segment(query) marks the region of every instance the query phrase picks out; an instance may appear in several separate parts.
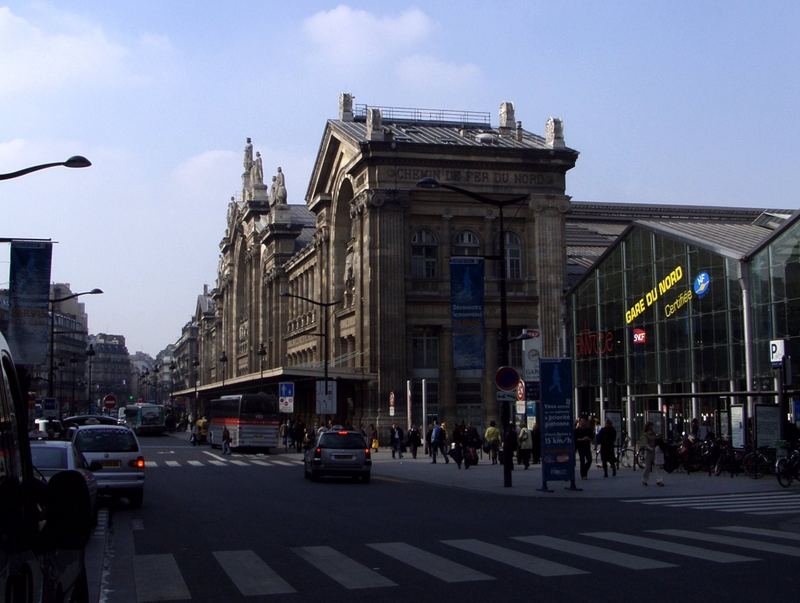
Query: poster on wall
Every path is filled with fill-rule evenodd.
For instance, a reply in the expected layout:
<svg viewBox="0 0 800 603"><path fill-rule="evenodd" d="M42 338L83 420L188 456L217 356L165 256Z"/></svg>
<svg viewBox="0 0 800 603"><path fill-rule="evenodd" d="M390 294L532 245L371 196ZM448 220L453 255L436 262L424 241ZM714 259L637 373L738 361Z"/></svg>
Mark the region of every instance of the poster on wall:
<svg viewBox="0 0 800 603"><path fill-rule="evenodd" d="M453 257L450 261L451 289L451 304L453 363L453 369L483 369L485 364L484 335L484 259L475 257Z"/></svg>
<svg viewBox="0 0 800 603"><path fill-rule="evenodd" d="M571 489L575 489L575 454L574 437L571 358L562 359L541 359L541 396L539 412L540 421L542 474L542 491L551 492L547 487L547 481L571 481Z"/></svg>
<svg viewBox="0 0 800 603"><path fill-rule="evenodd" d="M746 444L746 428L744 411L744 407L741 405L731 405L730 412L731 445L735 449L744 449Z"/></svg>
<svg viewBox="0 0 800 603"><path fill-rule="evenodd" d="M755 405L755 436L757 448L766 447L773 449L777 448L777 442L780 438L780 408L776 405Z"/></svg>

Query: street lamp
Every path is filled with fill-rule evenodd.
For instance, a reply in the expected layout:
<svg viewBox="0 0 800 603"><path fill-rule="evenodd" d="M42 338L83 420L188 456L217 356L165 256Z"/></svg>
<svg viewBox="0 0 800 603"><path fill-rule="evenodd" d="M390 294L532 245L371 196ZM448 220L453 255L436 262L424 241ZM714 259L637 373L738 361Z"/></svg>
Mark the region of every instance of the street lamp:
<svg viewBox="0 0 800 603"><path fill-rule="evenodd" d="M50 309L49 355L48 386L48 397L52 398L54 395L54 345L55 323L55 309L54 304L78 297L84 295L88 295L103 294L102 289L96 288L89 291L75 293L59 298L49 299Z"/></svg>
<svg viewBox="0 0 800 603"><path fill-rule="evenodd" d="M158 381L159 377L160 365L156 363L153 368L154 393L155 404L158 404L159 400L158 395L158 387L159 383Z"/></svg>
<svg viewBox="0 0 800 603"><path fill-rule="evenodd" d="M428 189L444 188L464 195L481 203L491 205L497 208L499 213L499 233L500 243L499 256L485 256L486 259L495 259L500 261L499 287L500 299L500 328L501 332L500 345L500 366L507 366L509 362L509 349L507 314L507 293L506 284L507 274L504 221L503 209L507 206L519 203L528 199L529 195L517 195L502 200L492 199L457 186L441 183L436 179L431 177L421 178L416 187ZM504 440L510 428L510 405L504 402L500 406L500 419L503 426ZM504 453L504 485L510 488L512 480L513 460L510 455Z"/></svg>
<svg viewBox="0 0 800 603"><path fill-rule="evenodd" d="M148 399L147 392L149 377L150 372L148 368L145 368L142 374L143 386L143 402L147 403Z"/></svg>
<svg viewBox="0 0 800 603"><path fill-rule="evenodd" d="M88 393L87 398L89 405L89 412L93 412L94 410L92 402L92 358L94 357L95 353L93 346L93 344L89 344L86 354L89 363L88 370Z"/></svg>
<svg viewBox="0 0 800 603"><path fill-rule="evenodd" d="M175 373L177 369L177 364L173 361L169 364L170 376L170 391L169 400L171 405L173 404L172 397L174 391L174 387Z"/></svg>
<svg viewBox="0 0 800 603"><path fill-rule="evenodd" d="M82 168L92 166L91 162L83 156L75 155L63 162L56 162L38 165L30 167L14 172L4 174L0 174L0 180L6 180L22 176L32 172L52 167L61 166L72 168Z"/></svg>
<svg viewBox="0 0 800 603"><path fill-rule="evenodd" d="M194 381L194 406L192 414L194 418L197 416L198 406L198 387L199 373L198 368L200 365L199 359L195 357L192 362Z"/></svg>
<svg viewBox="0 0 800 603"><path fill-rule="evenodd" d="M228 358L225 351L222 351L219 358L219 362L222 364L222 387L224 388L225 381L226 367L228 360Z"/></svg>
<svg viewBox="0 0 800 603"><path fill-rule="evenodd" d="M327 309L338 304L338 300L327 302L322 302L308 298L304 296L288 293L281 293L280 296L282 297L299 299L320 307L324 309L324 324L322 336L323 338L323 357L324 373L325 393L326 401L328 394L328 350L329 318Z"/></svg>
<svg viewBox="0 0 800 603"><path fill-rule="evenodd" d="M259 387L261 392L263 392L263 380L264 362L267 352L264 343L260 343L258 352L257 353L259 357L260 365L260 380Z"/></svg>

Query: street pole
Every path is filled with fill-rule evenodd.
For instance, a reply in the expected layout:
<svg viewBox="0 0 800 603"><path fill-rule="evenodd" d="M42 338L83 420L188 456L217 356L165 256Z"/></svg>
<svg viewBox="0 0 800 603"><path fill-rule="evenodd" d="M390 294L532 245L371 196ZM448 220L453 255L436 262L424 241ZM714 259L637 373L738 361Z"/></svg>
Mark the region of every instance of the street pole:
<svg viewBox="0 0 800 603"><path fill-rule="evenodd" d="M72 168L79 168L88 167L92 165L90 161L84 157L76 155L63 162L55 162L37 165L19 170L15 172L0 174L0 180L6 180L22 176L29 173L45 169L52 167L61 166Z"/></svg>
<svg viewBox="0 0 800 603"><path fill-rule="evenodd" d="M94 412L92 397L92 358L96 354L91 343L86 353L89 361L88 374L88 393L87 398L89 406L89 413Z"/></svg>
<svg viewBox="0 0 800 603"><path fill-rule="evenodd" d="M529 195L518 195L501 200L493 199L457 186L441 183L436 179L431 177L421 178L416 187L428 189L442 188L457 192L482 203L494 206L498 209L499 217L499 256L485 256L486 259L500 260L499 283L500 311L500 366L507 366L509 361L508 347L507 302L507 265L503 208L508 205L516 204L528 199ZM503 459L504 487L512 487L513 456L507 452L512 446L512 439L515 435L511 422L510 404L502 401L499 405L499 412L502 429L504 449Z"/></svg>
<svg viewBox="0 0 800 603"><path fill-rule="evenodd" d="M194 369L194 406L191 413L193 419L197 416L198 408L198 391L199 369L200 362L197 358L193 358L192 365ZM191 431L191 425L190 428Z"/></svg>
<svg viewBox="0 0 800 603"><path fill-rule="evenodd" d="M260 375L259 388L260 392L263 392L263 382L264 360L267 352L264 343L261 343L259 347L259 351L257 352L259 357L260 365Z"/></svg>

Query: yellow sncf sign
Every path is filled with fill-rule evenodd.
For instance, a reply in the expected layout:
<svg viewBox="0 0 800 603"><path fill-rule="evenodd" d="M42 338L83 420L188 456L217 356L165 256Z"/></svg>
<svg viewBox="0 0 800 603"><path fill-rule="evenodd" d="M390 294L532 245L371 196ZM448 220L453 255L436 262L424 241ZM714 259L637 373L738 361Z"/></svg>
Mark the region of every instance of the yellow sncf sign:
<svg viewBox="0 0 800 603"><path fill-rule="evenodd" d="M683 275L683 271L681 266L677 266L657 284L658 285L647 292L625 312L625 316L626 324L629 324L639 317L643 312L659 299L659 297L665 293L682 279Z"/></svg>

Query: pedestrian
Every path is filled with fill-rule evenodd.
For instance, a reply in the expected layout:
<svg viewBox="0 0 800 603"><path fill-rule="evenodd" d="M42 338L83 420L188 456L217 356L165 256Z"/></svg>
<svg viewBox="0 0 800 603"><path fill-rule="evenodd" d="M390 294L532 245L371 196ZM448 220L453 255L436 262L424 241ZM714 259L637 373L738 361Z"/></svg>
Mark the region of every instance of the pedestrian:
<svg viewBox="0 0 800 603"><path fill-rule="evenodd" d="M227 425L223 425L222 438L222 454L224 455L228 454L229 456L231 453L231 436L230 432L227 427Z"/></svg>
<svg viewBox="0 0 800 603"><path fill-rule="evenodd" d="M369 424L369 430L370 446L373 452L377 453L379 448L379 442L377 429L375 428L374 424Z"/></svg>
<svg viewBox="0 0 800 603"><path fill-rule="evenodd" d="M465 436L464 463L465 469L467 469L472 465L476 465L478 462L478 457L477 450L481 445L481 439L477 430L471 422L467 427Z"/></svg>
<svg viewBox="0 0 800 603"><path fill-rule="evenodd" d="M496 425L495 421L491 419L489 427L486 428L484 435L484 444L488 447L492 464L493 465L497 464L497 460L500 441L500 432Z"/></svg>
<svg viewBox="0 0 800 603"><path fill-rule="evenodd" d="M464 448L466 432L466 427L463 421L458 426L457 424L453 432L453 444L450 451L452 458L456 463L459 470L464 459Z"/></svg>
<svg viewBox="0 0 800 603"><path fill-rule="evenodd" d="M440 448L441 428L438 421L434 421L432 426L431 433L428 439L429 443L429 447L432 458L431 462L435 464L437 461L437 454Z"/></svg>
<svg viewBox="0 0 800 603"><path fill-rule="evenodd" d="M302 420L298 419L295 423L294 430L294 441L296 452L300 453L304 443L305 433L306 431L305 426Z"/></svg>
<svg viewBox="0 0 800 603"><path fill-rule="evenodd" d="M664 486L663 478L660 471L660 467L656 460L660 460L663 466L663 451L660 459L656 459L656 453L658 442L658 437L654 430L653 422L647 422L645 426L638 445L646 450L645 464L642 482L643 486L648 486L651 472L656 473L656 483L660 486Z"/></svg>
<svg viewBox="0 0 800 603"><path fill-rule="evenodd" d="M526 425L522 425L518 435L519 455L525 470L529 468L533 445L531 432Z"/></svg>
<svg viewBox="0 0 800 603"><path fill-rule="evenodd" d="M592 458L591 449L594 438L594 434L585 417L581 417L578 422L577 426L574 433L575 443L576 450L579 456L580 468L580 474L582 479L588 479L588 472L591 465Z"/></svg>
<svg viewBox="0 0 800 603"><path fill-rule="evenodd" d="M396 458L396 454L398 459L403 459L403 430L396 424L392 424L390 435L390 444L392 448L392 458Z"/></svg>
<svg viewBox="0 0 800 603"><path fill-rule="evenodd" d="M412 458L417 459L417 451L421 443L420 430L418 426L413 423L411 427L407 433L407 447L411 449Z"/></svg>
<svg viewBox="0 0 800 603"><path fill-rule="evenodd" d="M446 425L445 421L440 424L440 434L439 445L440 451L444 458L446 464L449 464L449 459L448 434Z"/></svg>
<svg viewBox="0 0 800 603"><path fill-rule="evenodd" d="M611 464L612 476L616 476L617 470L615 450L617 439L617 434L612 421L606 418L605 426L601 428L598 434L598 438L600 449L601 460L604 473L604 477L608 477L608 465Z"/></svg>
<svg viewBox="0 0 800 603"><path fill-rule="evenodd" d="M288 430L289 432L288 420L280 424L279 431L279 436L284 446L285 452L288 452Z"/></svg>

